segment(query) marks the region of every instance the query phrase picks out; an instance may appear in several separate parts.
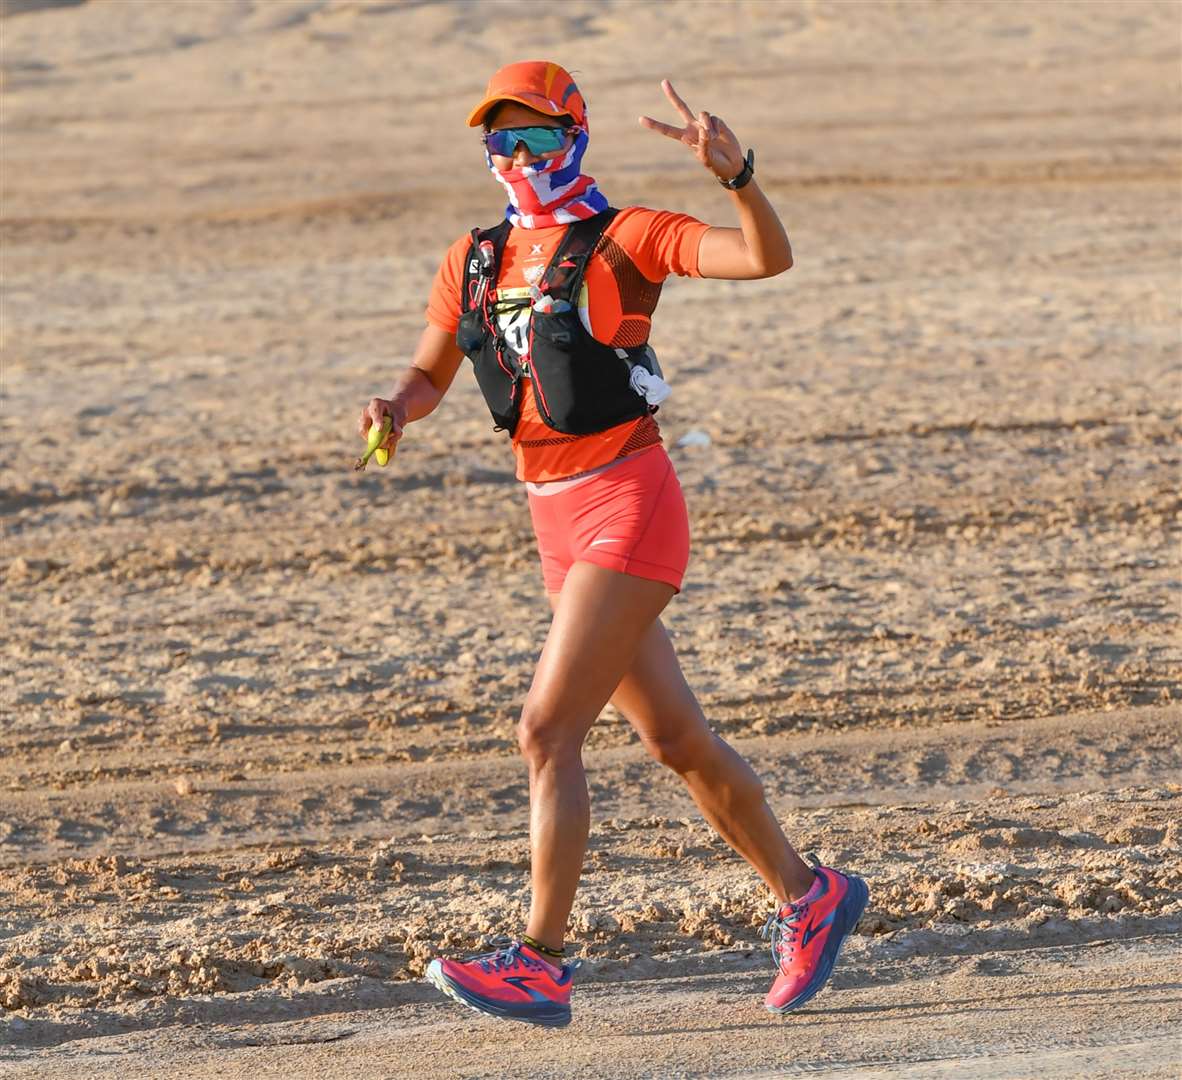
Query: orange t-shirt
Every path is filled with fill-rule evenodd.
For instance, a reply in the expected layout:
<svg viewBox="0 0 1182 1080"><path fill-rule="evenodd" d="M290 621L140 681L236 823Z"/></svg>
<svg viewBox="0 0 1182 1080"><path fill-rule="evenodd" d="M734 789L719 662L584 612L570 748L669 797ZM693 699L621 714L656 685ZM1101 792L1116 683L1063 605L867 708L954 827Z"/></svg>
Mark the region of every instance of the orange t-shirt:
<svg viewBox="0 0 1182 1080"><path fill-rule="evenodd" d="M579 316L595 340L620 349L645 343L663 281L670 273L698 277L698 245L709 226L686 214L632 207L621 210L609 224L587 266L578 303ZM521 381L521 414L513 439L518 480L540 482L565 478L593 469L661 441L657 423L650 414L591 435L566 435L544 424L535 405L531 379ZM538 229L512 228L507 238L494 300L513 300L529 295L530 285L538 282L568 227L559 225ZM433 283L426 313L429 323L448 333L456 333L462 309L461 296L470 235L464 235L449 248ZM501 330L511 347L526 350L529 308L525 306L502 316Z"/></svg>

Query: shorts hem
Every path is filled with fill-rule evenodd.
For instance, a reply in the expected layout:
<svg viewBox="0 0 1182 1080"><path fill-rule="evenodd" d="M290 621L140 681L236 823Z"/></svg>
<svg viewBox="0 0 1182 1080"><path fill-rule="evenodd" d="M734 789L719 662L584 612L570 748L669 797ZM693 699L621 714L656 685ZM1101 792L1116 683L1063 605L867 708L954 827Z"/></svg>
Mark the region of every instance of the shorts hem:
<svg viewBox="0 0 1182 1080"><path fill-rule="evenodd" d="M679 593L685 574L672 567L635 558L613 557L608 554L592 556L581 555L575 562L584 562L617 572L644 579L660 581L670 585Z"/></svg>

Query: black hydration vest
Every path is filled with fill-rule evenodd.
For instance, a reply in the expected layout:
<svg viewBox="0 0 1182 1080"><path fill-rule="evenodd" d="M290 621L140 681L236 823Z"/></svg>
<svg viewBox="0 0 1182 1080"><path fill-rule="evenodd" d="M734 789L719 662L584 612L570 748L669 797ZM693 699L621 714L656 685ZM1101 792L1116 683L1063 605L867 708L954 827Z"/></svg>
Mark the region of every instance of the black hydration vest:
<svg viewBox="0 0 1182 1080"><path fill-rule="evenodd" d="M550 313L534 310L530 312L527 349L520 359L508 348L494 320L492 296L499 274L504 247L511 227L507 219L489 230L474 229L465 267L457 344L472 362L476 378L498 430L505 430L512 436L520 419L521 378L532 377L536 406L544 423L558 432L579 435L599 432L657 410L629 385L632 367L637 364L659 375L652 351L645 345L619 350L595 340L583 325L576 308L586 266L602 234L618 211L610 208L595 216L569 226L537 288L567 310ZM532 300L522 299L520 306L532 305Z"/></svg>

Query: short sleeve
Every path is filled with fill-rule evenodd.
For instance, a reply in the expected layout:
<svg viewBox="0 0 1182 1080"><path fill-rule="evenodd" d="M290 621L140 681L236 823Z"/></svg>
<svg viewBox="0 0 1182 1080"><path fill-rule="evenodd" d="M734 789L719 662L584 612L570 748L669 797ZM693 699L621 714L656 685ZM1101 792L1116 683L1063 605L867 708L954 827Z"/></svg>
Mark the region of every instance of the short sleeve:
<svg viewBox="0 0 1182 1080"><path fill-rule="evenodd" d="M426 310L426 318L430 324L447 333L453 334L457 331L462 310L462 292L464 276L464 262L471 242L469 235L459 238L447 251L433 281Z"/></svg>
<svg viewBox="0 0 1182 1080"><path fill-rule="evenodd" d="M608 230L608 234L627 251L636 266L650 281L660 282L670 275L701 277L698 267L698 252L702 237L711 226L687 214L639 207L631 207L621 211Z"/></svg>

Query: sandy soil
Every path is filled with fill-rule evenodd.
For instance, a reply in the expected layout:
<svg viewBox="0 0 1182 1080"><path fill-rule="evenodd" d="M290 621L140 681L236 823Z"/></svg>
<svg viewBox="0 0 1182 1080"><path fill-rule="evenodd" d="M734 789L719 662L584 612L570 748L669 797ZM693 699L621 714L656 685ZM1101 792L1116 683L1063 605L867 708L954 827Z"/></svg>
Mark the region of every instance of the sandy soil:
<svg viewBox="0 0 1182 1080"><path fill-rule="evenodd" d="M7 640L0 679L0 1076L1175 1076L1182 1009L1182 697L1179 588L1181 14L1177 4L568 3L557 6L463 3L218 2L44 4L9 0L2 10L3 613ZM585 962L573 1025L559 1035L473 1018L420 981L428 958L519 926L526 902L526 801L512 728L549 620L523 498L472 381L463 371L437 415L410 430L392 469L353 474L355 413L408 356L442 249L470 225L496 221L499 199L462 116L494 66L525 54L553 55L581 72L595 132L587 165L616 204L665 205L729 225L726 197L679 148L635 126L636 114L662 111L662 74L757 147L759 176L787 220L799 265L771 282L669 282L653 339L676 391L659 416L690 505L695 544L689 579L664 618L711 720L753 760L798 846L868 877L872 903L828 991L784 1023L760 1010L771 967L756 934L770 900L609 708L588 743L594 832L572 937Z"/></svg>

